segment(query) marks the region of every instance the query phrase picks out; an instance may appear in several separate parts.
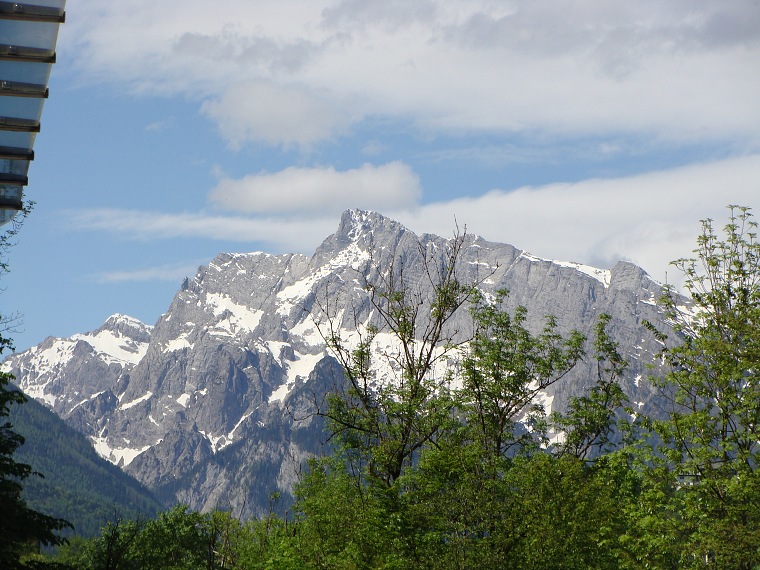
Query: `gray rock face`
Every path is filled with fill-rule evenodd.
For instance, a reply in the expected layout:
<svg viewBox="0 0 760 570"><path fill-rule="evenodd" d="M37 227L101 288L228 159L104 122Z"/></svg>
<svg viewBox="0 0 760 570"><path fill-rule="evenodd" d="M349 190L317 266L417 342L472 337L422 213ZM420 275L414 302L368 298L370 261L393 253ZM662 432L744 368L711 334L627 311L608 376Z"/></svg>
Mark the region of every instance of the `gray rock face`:
<svg viewBox="0 0 760 570"><path fill-rule="evenodd" d="M320 451L325 437L321 422L312 415L314 400L341 380L340 366L326 351L323 336L328 318L347 336L359 326L375 320L364 285L387 277L392 267L425 300L433 291L424 269L442 264L449 241L433 234L418 236L397 223L374 212L346 211L336 233L326 239L313 255L221 254L182 285L168 310L152 328L127 317L113 316L99 330L67 339L48 339L28 351L11 356L5 364L27 394L47 404L74 427L90 437L99 452L150 487L168 505L180 500L195 509L227 508L243 518L266 511L271 492L291 490L305 458ZM577 329L590 337L599 313L611 314L610 332L631 364L623 385L636 409L648 411L652 397L644 367L659 347L643 329L642 320L661 321L655 301L662 289L639 268L623 261L609 271L540 259L510 246L467 235L458 268L460 281L476 282L487 295L504 288L510 291L506 307L527 306L529 327L539 331L547 314L555 314L560 330ZM585 362L545 395L545 403L556 409L594 382L594 362ZM450 323L450 334L463 338L472 327L464 309Z"/></svg>
<svg viewBox="0 0 760 570"><path fill-rule="evenodd" d="M12 369L21 388L29 395L43 402L64 418L82 407L91 407L93 401L117 386L122 375L136 365L143 357L147 348L152 328L132 318L121 315L113 315L99 328L93 332L75 335L67 339L47 338L40 344L22 353L10 356L4 365Z"/></svg>

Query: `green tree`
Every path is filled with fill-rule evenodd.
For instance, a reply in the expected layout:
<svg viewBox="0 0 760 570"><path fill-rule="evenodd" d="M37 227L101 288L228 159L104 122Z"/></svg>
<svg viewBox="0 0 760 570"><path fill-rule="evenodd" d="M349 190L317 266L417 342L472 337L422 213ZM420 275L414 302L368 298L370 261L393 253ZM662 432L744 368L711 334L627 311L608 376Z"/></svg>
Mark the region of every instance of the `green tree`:
<svg viewBox="0 0 760 570"><path fill-rule="evenodd" d="M86 561L90 563L93 570L125 570L137 567L135 552L139 539L144 527L144 521L126 521L117 517L113 522L107 523L103 528L100 536L95 538L88 547L82 550L83 558L82 562Z"/></svg>
<svg viewBox="0 0 760 570"><path fill-rule="evenodd" d="M25 555L34 551L37 545L60 545L64 540L56 533L71 526L64 520L51 517L29 508L22 496L23 481L32 475L39 476L30 466L14 460L13 454L25 440L13 430L13 426L3 419L8 415L10 406L23 404L26 400L25 396L11 385L12 375L0 371L0 423L0 459L0 567L10 569L24 567L22 560ZM10 345L10 341L0 336L0 353Z"/></svg>
<svg viewBox="0 0 760 570"><path fill-rule="evenodd" d="M566 413L555 412L551 415L553 428L564 434L564 439L556 445L556 452L561 455L570 454L581 459L586 459L593 450L598 454L614 450L615 442L611 438L631 434L632 428L628 422L616 417L622 410L631 415L632 409L626 406L629 400L618 383L627 368L628 364L618 351L618 345L606 331L612 316L602 313L596 325L594 343L594 349L597 368L597 377L595 385L584 395L570 398Z"/></svg>
<svg viewBox="0 0 760 570"><path fill-rule="evenodd" d="M55 562L80 570L182 570L212 570L224 568L259 568L258 563L274 556L270 548L257 550L260 557L251 557L251 553L256 550L253 545L257 535L228 513L219 510L204 514L189 510L186 506L178 505L151 520L125 520L118 518L104 525L99 536L89 540L73 539L71 543L61 548L54 558Z"/></svg>
<svg viewBox="0 0 760 570"><path fill-rule="evenodd" d="M582 460L592 448L609 444L616 412L625 400L617 382L626 365L606 331L609 317L600 318L595 347L601 375L591 396L575 400L560 426L569 437L556 456L547 449L549 424L540 394L565 377L585 355L585 337L577 331L561 334L554 317L546 316L543 328L535 333L527 328L527 308L519 306L512 314L502 310L508 293L501 291L491 301L457 277L460 242L455 242L441 269L429 275L429 298L404 280L403 265L390 269L382 286L369 287L372 307L381 318L380 326L366 328L351 345L332 328L325 337L344 368L347 386L329 398L328 424L339 444L336 457L313 464L298 489L293 544L304 566L381 568L402 567L451 568L616 567L618 559L611 537L623 527L615 487L609 483L618 477L620 462L589 466ZM471 302L472 335L466 347L457 350L446 324L466 302ZM396 353L379 354L374 340L379 332L391 332L399 347ZM399 373L395 381L376 377L378 356ZM448 359L448 375L436 375L434 365L442 356ZM538 552L542 535L554 545L544 544L537 566L530 553Z"/></svg>
<svg viewBox="0 0 760 570"><path fill-rule="evenodd" d="M403 568L407 550L406 542L411 533L405 522L406 518L398 500L398 482L391 489L383 485L367 484L345 468L341 457L335 457L319 461L313 460L305 477L297 487L296 516L292 546L302 567L333 569L342 568Z"/></svg>
<svg viewBox="0 0 760 570"><path fill-rule="evenodd" d="M14 431L11 423L6 420L12 404L20 405L26 401L26 397L12 386L13 376L5 372L0 372L0 433L0 567L11 569L25 566L21 563L24 555L37 549L41 545L58 545L64 541L56 532L72 526L67 521L46 515L29 508L22 496L23 482L31 476L41 476L28 465L14 460L13 455L24 442L24 438ZM23 221L28 216L33 204L26 205L19 215L13 220L10 229L5 229L0 235L0 274L8 272L7 252L12 246ZM6 350L13 348L12 341L5 336L18 321L18 315L0 315L0 356Z"/></svg>
<svg viewBox="0 0 760 570"><path fill-rule="evenodd" d="M215 535L213 540L208 536L211 527L207 525L207 517L199 513L189 510L186 506L178 505L170 510L159 514L157 518L146 523L136 538L132 547L135 559L139 561L139 567L144 569L189 570L200 568L213 568L214 553Z"/></svg>
<svg viewBox="0 0 760 570"><path fill-rule="evenodd" d="M678 335L678 342L673 344L653 326L649 325L666 345L661 356L669 366L669 372L657 382L669 403L668 419L651 422L660 442L651 472L660 479L652 485L668 502L661 509L675 511L680 523L671 537L681 545L679 563L681 567L708 568L753 568L760 563L760 477L758 470L760 445L760 246L749 208L730 206L730 218L722 236L715 231L711 220L703 220L695 258L681 259L673 263L683 272L690 302L686 307L672 290L663 297L662 303Z"/></svg>
<svg viewBox="0 0 760 570"><path fill-rule="evenodd" d="M449 328L451 319L472 293L473 287L461 283L459 261L467 234L457 234L449 242L445 255L441 258L438 251L419 247L423 286L416 275L410 278L401 259L385 271L380 284L371 284L365 277L365 285L377 323L364 326L357 324L358 343L343 338L333 319L328 319L323 335L329 348L342 365L346 383L329 396L327 410L321 410L338 445L360 468L365 475L389 487L402 475L404 468L411 465L422 447L434 441L447 422L453 405L448 392L449 374L435 374L435 365L451 353L456 330ZM374 344L380 332L389 334L397 345L380 356L383 368L395 372L395 378L376 378L378 352Z"/></svg>
<svg viewBox="0 0 760 570"><path fill-rule="evenodd" d="M577 331L571 331L566 338L558 332L556 320L551 316L546 317L543 330L535 336L526 328L527 308L519 306L512 315L500 308L507 295L507 291L498 291L494 302L485 302L481 295L476 296L472 312L475 328L475 334L462 361L462 386L456 394L457 407L470 431L472 439L480 445L486 457L493 459L518 451L532 450L537 444L544 443L547 429L546 412L538 398L539 394L563 378L584 355L585 337Z"/></svg>
<svg viewBox="0 0 760 570"><path fill-rule="evenodd" d="M552 416L569 435L564 445L547 448L547 421L539 393L563 379L585 354L585 337L576 331L561 335L553 318L546 317L543 329L535 335L526 328L527 310L519 306L511 315L501 308L507 292L499 292L491 303L476 294L472 312L476 332L461 361L461 387L455 391L456 413L460 423L433 446L426 447L416 468L402 477L404 509L414 535L415 564L427 568L617 568L619 560L615 536L622 531L624 522L619 507L622 489L630 490L631 486L614 485L628 469L621 469L619 460L589 464L583 459L592 446L604 446L615 426L614 416L625 399L616 381L626 366L605 328L610 319L603 315L597 327L596 349L600 378L591 395L574 399L567 416Z"/></svg>

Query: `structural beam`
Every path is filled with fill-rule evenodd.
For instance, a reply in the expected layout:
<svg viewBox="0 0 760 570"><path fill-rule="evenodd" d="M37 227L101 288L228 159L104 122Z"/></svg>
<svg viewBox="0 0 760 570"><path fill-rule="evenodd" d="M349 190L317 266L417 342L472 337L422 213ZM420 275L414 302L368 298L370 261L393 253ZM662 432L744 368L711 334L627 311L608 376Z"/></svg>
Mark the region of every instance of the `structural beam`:
<svg viewBox="0 0 760 570"><path fill-rule="evenodd" d="M55 50L49 49L0 44L0 60L5 60L27 62L46 63L53 64L56 60Z"/></svg>
<svg viewBox="0 0 760 570"><path fill-rule="evenodd" d="M39 22L60 23L65 23L65 11L59 8L22 3L17 3L0 1L0 19L11 20L18 20Z"/></svg>
<svg viewBox="0 0 760 570"><path fill-rule="evenodd" d="M36 133L40 132L40 121L10 117L0 117L0 131L25 132L31 132Z"/></svg>
<svg viewBox="0 0 760 570"><path fill-rule="evenodd" d="M0 146L0 160L21 160L34 161L34 151L30 149L14 147Z"/></svg>
<svg viewBox="0 0 760 570"><path fill-rule="evenodd" d="M24 175L21 175L9 173L0 173L0 185L9 185L24 186L28 185L28 177Z"/></svg>
<svg viewBox="0 0 760 570"><path fill-rule="evenodd" d="M49 90L46 85L42 84L26 83L14 81L0 80L0 96L28 97L35 98L48 98Z"/></svg>

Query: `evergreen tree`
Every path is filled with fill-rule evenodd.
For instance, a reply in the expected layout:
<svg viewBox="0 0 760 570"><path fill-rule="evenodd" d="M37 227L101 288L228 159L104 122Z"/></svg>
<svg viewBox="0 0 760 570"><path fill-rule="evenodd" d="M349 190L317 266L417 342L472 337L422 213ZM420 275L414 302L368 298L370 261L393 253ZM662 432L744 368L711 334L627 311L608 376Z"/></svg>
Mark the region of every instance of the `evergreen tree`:
<svg viewBox="0 0 760 570"><path fill-rule="evenodd" d="M26 400L25 396L11 385L14 376L0 371L0 568L9 570L23 567L22 556L39 548L39 544L50 545L62 544L63 539L55 533L71 526L67 521L42 514L28 507L22 496L23 481L32 475L37 475L29 465L15 461L13 457L14 453L24 442L24 438L14 431L11 423L6 420L11 406L23 404ZM32 205L28 204L13 221L11 226L0 234L0 274L8 272L8 263L5 255L11 246L22 222L29 213ZM13 348L11 340L4 335L17 321L17 315L0 315L0 356L5 350Z"/></svg>
<svg viewBox="0 0 760 570"><path fill-rule="evenodd" d="M0 371L0 422L0 471L0 567L5 569L22 568L21 558L40 545L58 545L62 543L62 539L56 532L71 526L66 521L48 516L30 509L22 497L22 482L32 475L40 475L33 472L30 466L14 460L13 455L17 448L24 443L23 438L12 429L12 425L3 419L7 416L11 405L24 403L26 399L24 395L10 385L13 376ZM11 344L7 339L0 337L0 352Z"/></svg>

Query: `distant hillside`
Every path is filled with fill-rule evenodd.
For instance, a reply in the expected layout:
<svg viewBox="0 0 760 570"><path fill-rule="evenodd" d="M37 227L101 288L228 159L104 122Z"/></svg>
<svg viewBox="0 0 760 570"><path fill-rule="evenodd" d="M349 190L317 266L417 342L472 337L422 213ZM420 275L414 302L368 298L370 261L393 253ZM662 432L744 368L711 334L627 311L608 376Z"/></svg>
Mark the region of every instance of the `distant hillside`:
<svg viewBox="0 0 760 570"><path fill-rule="evenodd" d="M9 419L17 432L24 436L26 440L13 457L18 461L29 464L37 471L44 474L44 478L32 476L24 484L24 495L31 507L47 514L64 518L75 526L74 534L87 537L99 534L100 527L115 517L130 518L153 516L161 507L145 487L114 465L98 456L88 439L69 426L54 413L30 398L26 404L11 407Z"/></svg>

